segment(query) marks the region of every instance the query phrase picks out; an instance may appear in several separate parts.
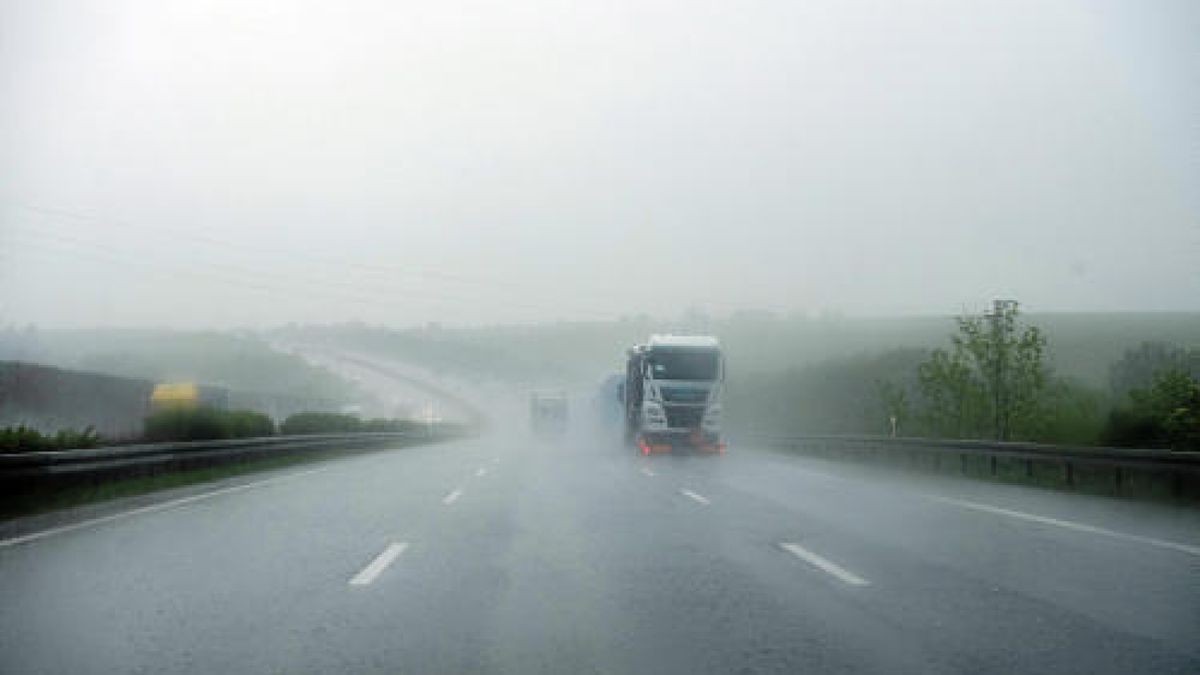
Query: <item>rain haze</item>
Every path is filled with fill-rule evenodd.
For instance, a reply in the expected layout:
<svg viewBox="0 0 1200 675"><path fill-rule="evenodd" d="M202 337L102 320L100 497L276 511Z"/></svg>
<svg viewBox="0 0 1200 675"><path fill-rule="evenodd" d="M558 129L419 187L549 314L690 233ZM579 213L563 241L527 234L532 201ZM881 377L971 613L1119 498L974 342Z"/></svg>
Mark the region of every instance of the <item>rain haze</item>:
<svg viewBox="0 0 1200 675"><path fill-rule="evenodd" d="M0 0L0 673L241 673L986 674L1197 675L1200 671L1200 3L1196 0L24 0Z"/></svg>
<svg viewBox="0 0 1200 675"><path fill-rule="evenodd" d="M104 2L5 2L0 9L0 320L7 325L229 327L358 320L389 325L521 323L752 309L807 315L831 310L852 315L949 314L1000 297L1019 297L1033 311L1200 310L1200 8L1193 2L521 2Z"/></svg>

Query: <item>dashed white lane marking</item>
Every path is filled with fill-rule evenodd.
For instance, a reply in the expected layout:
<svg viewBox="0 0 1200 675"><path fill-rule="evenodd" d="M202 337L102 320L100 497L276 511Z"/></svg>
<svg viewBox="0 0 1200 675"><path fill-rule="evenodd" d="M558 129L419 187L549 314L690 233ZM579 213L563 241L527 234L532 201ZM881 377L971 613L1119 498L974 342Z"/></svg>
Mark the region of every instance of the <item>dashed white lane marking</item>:
<svg viewBox="0 0 1200 675"><path fill-rule="evenodd" d="M870 584L867 580L824 558L804 548L797 544L784 542L779 544L781 548L817 568L835 577L844 583L854 586L866 586Z"/></svg>
<svg viewBox="0 0 1200 675"><path fill-rule="evenodd" d="M680 493L701 504L706 505L710 504L710 500L703 496L690 490L685 489L681 489Z"/></svg>
<svg viewBox="0 0 1200 675"><path fill-rule="evenodd" d="M477 477L481 477L485 475L486 475L487 471L486 467L479 467L475 473L476 478Z"/></svg>
<svg viewBox="0 0 1200 675"><path fill-rule="evenodd" d="M456 489L450 493L443 498L442 503L445 505L449 505L453 503L460 497L462 493L462 489Z"/></svg>
<svg viewBox="0 0 1200 675"><path fill-rule="evenodd" d="M648 468L643 467L640 472L649 477L653 477L657 475L657 474Z"/></svg>
<svg viewBox="0 0 1200 675"><path fill-rule="evenodd" d="M1076 531L1110 537L1176 551L1195 556L1200 557L1200 547L1148 537L1123 533L1094 526L1007 509L976 502L945 497L928 495L931 500L981 512L1004 516L1036 523L1060 527Z"/></svg>
<svg viewBox="0 0 1200 675"><path fill-rule="evenodd" d="M0 540L0 548L21 544L60 534L95 526L139 515L166 510L220 496L266 486L275 483L327 470L327 466L317 469L305 470L271 478L219 489L186 497L140 507L118 513L40 531L3 540Z"/></svg>
<svg viewBox="0 0 1200 675"><path fill-rule="evenodd" d="M405 541L391 544L369 564L349 581L350 586L363 586L371 584L392 562L404 552L408 545Z"/></svg>

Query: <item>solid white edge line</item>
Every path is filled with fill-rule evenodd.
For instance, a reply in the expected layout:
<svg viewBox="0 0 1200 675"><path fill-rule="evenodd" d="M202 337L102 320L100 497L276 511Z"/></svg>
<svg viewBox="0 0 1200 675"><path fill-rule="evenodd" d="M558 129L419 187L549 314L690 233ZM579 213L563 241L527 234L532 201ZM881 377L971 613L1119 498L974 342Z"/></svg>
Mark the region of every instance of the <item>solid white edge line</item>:
<svg viewBox="0 0 1200 675"><path fill-rule="evenodd" d="M475 475L477 477L482 477L486 475L487 471L486 467L481 467L476 470Z"/></svg>
<svg viewBox="0 0 1200 675"><path fill-rule="evenodd" d="M450 493L445 496L441 502L445 505L449 505L453 503L460 497L462 493L462 489L455 489Z"/></svg>
<svg viewBox="0 0 1200 675"><path fill-rule="evenodd" d="M865 586L870 585L869 581L814 553L794 543L783 542L778 545L786 551L825 572L835 577L844 583L854 586Z"/></svg>
<svg viewBox="0 0 1200 675"><path fill-rule="evenodd" d="M710 504L710 500L703 496L690 490L685 489L681 489L680 493L688 497L701 504L706 505Z"/></svg>
<svg viewBox="0 0 1200 675"><path fill-rule="evenodd" d="M1022 512L970 501L930 495L931 500L971 510L1023 520L1040 524L1056 526L1076 531L1110 537L1172 550L1195 556L1200 557L1200 547L1148 537L1123 533L1095 526Z"/></svg>
<svg viewBox="0 0 1200 675"><path fill-rule="evenodd" d="M370 563L349 581L350 586L363 586L371 584L392 562L404 552L408 545L405 541L391 544Z"/></svg>
<svg viewBox="0 0 1200 675"><path fill-rule="evenodd" d="M648 468L644 467L640 471L645 475L649 477L655 477L657 474Z"/></svg>
<svg viewBox="0 0 1200 675"><path fill-rule="evenodd" d="M1040 524L1061 527L1072 530L1146 545L1173 551L1193 556L1200 557L1200 545L1189 544L1126 533L1095 526L998 507L986 504L921 492L912 491L908 493L928 500L995 515L999 515ZM845 476L807 469L801 469L804 473L838 482L850 482L853 480Z"/></svg>
<svg viewBox="0 0 1200 675"><path fill-rule="evenodd" d="M323 468L308 470L218 489L208 492L135 508L106 516L90 519L67 525L55 527L3 540L0 540L0 548L27 543L52 536L116 521L134 516L166 510L223 495L265 486L274 483L327 470Z"/></svg>

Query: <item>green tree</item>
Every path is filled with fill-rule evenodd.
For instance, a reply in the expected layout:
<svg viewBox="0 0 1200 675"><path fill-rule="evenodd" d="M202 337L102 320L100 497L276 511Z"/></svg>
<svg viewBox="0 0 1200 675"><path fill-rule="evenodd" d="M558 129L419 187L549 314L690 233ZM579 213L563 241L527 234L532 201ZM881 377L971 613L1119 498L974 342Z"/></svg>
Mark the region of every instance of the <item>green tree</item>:
<svg viewBox="0 0 1200 675"><path fill-rule="evenodd" d="M970 437L981 435L986 416L986 392L981 382L975 375L963 350L956 342L954 351L935 349L928 360L918 366L918 384L924 404L919 415L920 421L928 431L937 436Z"/></svg>
<svg viewBox="0 0 1200 675"><path fill-rule="evenodd" d="M1040 401L1049 381L1044 361L1046 338L1036 326L1020 326L1018 302L996 300L991 313L980 316L964 316L957 319L957 333L952 336L952 350L935 349L929 360L919 366L918 377L924 405L922 416L933 433L961 437L980 437L989 435L998 440L1034 437L1046 420Z"/></svg>

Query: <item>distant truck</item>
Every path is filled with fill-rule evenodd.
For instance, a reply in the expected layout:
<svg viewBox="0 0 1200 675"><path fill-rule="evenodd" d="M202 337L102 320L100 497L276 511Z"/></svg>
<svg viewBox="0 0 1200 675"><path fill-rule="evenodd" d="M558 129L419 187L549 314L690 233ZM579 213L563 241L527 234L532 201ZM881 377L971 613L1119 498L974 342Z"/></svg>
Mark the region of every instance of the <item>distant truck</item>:
<svg viewBox="0 0 1200 675"><path fill-rule="evenodd" d="M627 351L626 376L619 396L624 405L626 438L644 455L682 450L723 454L726 447L721 431L722 398L725 369L724 357L717 338L708 336L652 335L647 343L635 346Z"/></svg>
<svg viewBox="0 0 1200 675"><path fill-rule="evenodd" d="M531 428L535 433L544 434L560 434L565 432L568 426L569 416L568 400L566 394L562 392L533 392L530 397L530 420Z"/></svg>

